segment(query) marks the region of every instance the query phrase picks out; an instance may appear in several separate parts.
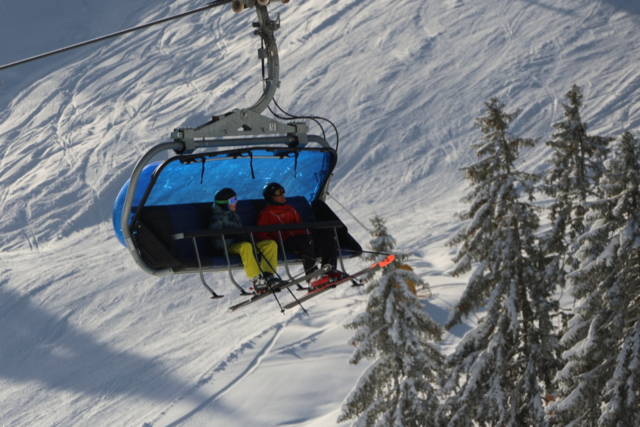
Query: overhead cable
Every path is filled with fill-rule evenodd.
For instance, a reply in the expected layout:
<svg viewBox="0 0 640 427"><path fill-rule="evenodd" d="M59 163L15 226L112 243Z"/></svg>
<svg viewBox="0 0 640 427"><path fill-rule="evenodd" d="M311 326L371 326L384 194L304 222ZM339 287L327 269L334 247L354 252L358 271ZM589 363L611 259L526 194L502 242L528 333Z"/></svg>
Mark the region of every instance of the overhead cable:
<svg viewBox="0 0 640 427"><path fill-rule="evenodd" d="M230 0L216 0L200 8L158 20L135 27L120 31L107 35L83 42L25 59L8 64L0 66L0 70L2 70L37 60L91 44L143 29L160 24L186 16L201 12L209 9L233 2Z"/></svg>

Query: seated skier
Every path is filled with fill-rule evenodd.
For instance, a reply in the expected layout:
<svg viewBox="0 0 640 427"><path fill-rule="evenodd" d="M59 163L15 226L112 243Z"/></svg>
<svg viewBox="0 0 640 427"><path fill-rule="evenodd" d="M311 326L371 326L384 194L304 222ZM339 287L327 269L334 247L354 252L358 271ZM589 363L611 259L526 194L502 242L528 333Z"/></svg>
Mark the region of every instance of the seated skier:
<svg viewBox="0 0 640 427"><path fill-rule="evenodd" d="M338 280L346 276L345 274L336 270L338 248L334 233L326 230L314 230L312 235L303 230L281 231L284 247L301 255L305 273L308 274L316 270L316 257L320 256L324 265L330 264L333 269L310 283L311 288L319 287ZM263 190L263 196L269 204L258 213L257 225L268 225L302 223L301 217L295 209L286 203L285 190L280 184L273 182L266 185ZM269 232L267 233L256 233L256 239L263 241L267 239L278 241L278 232Z"/></svg>
<svg viewBox="0 0 640 427"><path fill-rule="evenodd" d="M272 240L263 240L256 243L256 248L261 260L259 267L254 254L254 249L247 234L232 234L224 237L224 243L222 236L213 236L212 244L215 250L222 252L226 246L228 253L237 254L241 257L246 274L250 280L254 291L260 293L267 289L269 285L273 286L281 281L275 276L277 265L277 243ZM234 190L230 188L223 188L216 193L210 225L211 230L242 227L241 218L236 212L238 198Z"/></svg>

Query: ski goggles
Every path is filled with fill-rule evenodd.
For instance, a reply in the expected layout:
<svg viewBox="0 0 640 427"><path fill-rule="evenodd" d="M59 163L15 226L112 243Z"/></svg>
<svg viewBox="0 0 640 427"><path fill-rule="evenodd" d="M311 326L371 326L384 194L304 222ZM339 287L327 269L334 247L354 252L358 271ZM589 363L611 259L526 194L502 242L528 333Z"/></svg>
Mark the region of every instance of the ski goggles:
<svg viewBox="0 0 640 427"><path fill-rule="evenodd" d="M235 196L227 200L216 201L216 204L226 204L233 205L237 203L237 196Z"/></svg>
<svg viewBox="0 0 640 427"><path fill-rule="evenodd" d="M285 192L284 188L280 188L275 191L274 191L273 195L276 197L278 197L285 194Z"/></svg>

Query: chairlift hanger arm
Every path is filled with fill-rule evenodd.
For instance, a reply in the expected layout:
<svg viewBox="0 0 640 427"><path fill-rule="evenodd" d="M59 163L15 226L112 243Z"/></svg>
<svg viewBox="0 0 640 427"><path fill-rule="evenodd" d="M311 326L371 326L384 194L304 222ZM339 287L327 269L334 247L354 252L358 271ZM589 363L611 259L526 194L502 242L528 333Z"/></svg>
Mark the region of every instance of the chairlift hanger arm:
<svg viewBox="0 0 640 427"><path fill-rule="evenodd" d="M257 27L254 33L262 39L264 43L264 48L259 49L259 57L267 60L267 75L263 82L264 88L261 98L252 106L247 109L260 114L265 110L271 102L280 83L279 78L279 59L277 46L274 32L280 28L280 19L279 14L276 20L270 20L266 6L256 5L256 10L258 18L258 22L253 25Z"/></svg>
<svg viewBox="0 0 640 427"><path fill-rule="evenodd" d="M279 61L277 45L274 34L280 27L280 20L279 16L274 20L270 19L266 5L274 1L289 2L289 0L233 0L232 9L238 13L247 8L255 7L258 19L253 25L257 29L253 32L263 40L263 47L258 50L259 58L267 61L267 74L263 81L263 93L257 102L250 107L240 110L235 110L221 116L214 116L212 120L196 128L179 128L174 130L171 135L173 139L184 143L184 148L178 153L189 153L202 146L200 142L208 138L215 138L241 136L262 136L280 134L292 135L292 144L307 144L307 138L308 126L304 123L295 123L285 124L261 115L263 111L267 109L272 100L279 85Z"/></svg>
<svg viewBox="0 0 640 427"><path fill-rule="evenodd" d="M247 109L259 114L263 112L268 106L272 100L279 85L279 60L276 40L274 34L280 27L280 20L279 13L275 20L271 20L268 13L267 5L273 2L289 3L289 0L234 0L232 3L232 9L238 13L247 8L255 7L258 19L258 21L252 25L257 28L253 33L262 39L264 43L264 48L259 49L259 58L267 60L267 75L264 81L264 90L260 99L252 106Z"/></svg>

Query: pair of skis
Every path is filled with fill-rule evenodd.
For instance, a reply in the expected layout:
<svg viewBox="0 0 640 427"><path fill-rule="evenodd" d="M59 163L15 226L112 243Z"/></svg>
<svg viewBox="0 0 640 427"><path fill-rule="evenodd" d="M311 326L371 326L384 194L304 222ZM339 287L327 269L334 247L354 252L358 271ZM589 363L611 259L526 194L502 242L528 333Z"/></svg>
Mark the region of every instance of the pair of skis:
<svg viewBox="0 0 640 427"><path fill-rule="evenodd" d="M325 265L311 273L291 280L282 282L278 285L272 286L260 294L254 295L250 298L240 303L230 307L229 308L232 312L242 307L249 305L254 302L266 297L274 293L298 284L308 280L310 280L328 272L330 269L330 265Z"/></svg>
<svg viewBox="0 0 640 427"><path fill-rule="evenodd" d="M331 289L341 284L352 280L360 276L377 271L390 264L394 261L395 257L394 255L388 255L384 260L374 263L370 266L362 270L338 280L316 288L310 289L306 294L299 297L294 301L288 303L283 306L283 309L290 309L294 307Z"/></svg>
<svg viewBox="0 0 640 427"><path fill-rule="evenodd" d="M360 276L377 271L391 264L395 259L395 255L388 255L384 260L375 263L364 269L341 279L313 289L309 289L307 293L284 305L281 309L290 309L298 305L303 302L315 297L341 284L352 280ZM248 305L273 293L318 276L325 273L329 270L329 266L323 266L322 268L308 275L289 281L283 283L272 288L241 303L230 307L231 312L240 308Z"/></svg>

